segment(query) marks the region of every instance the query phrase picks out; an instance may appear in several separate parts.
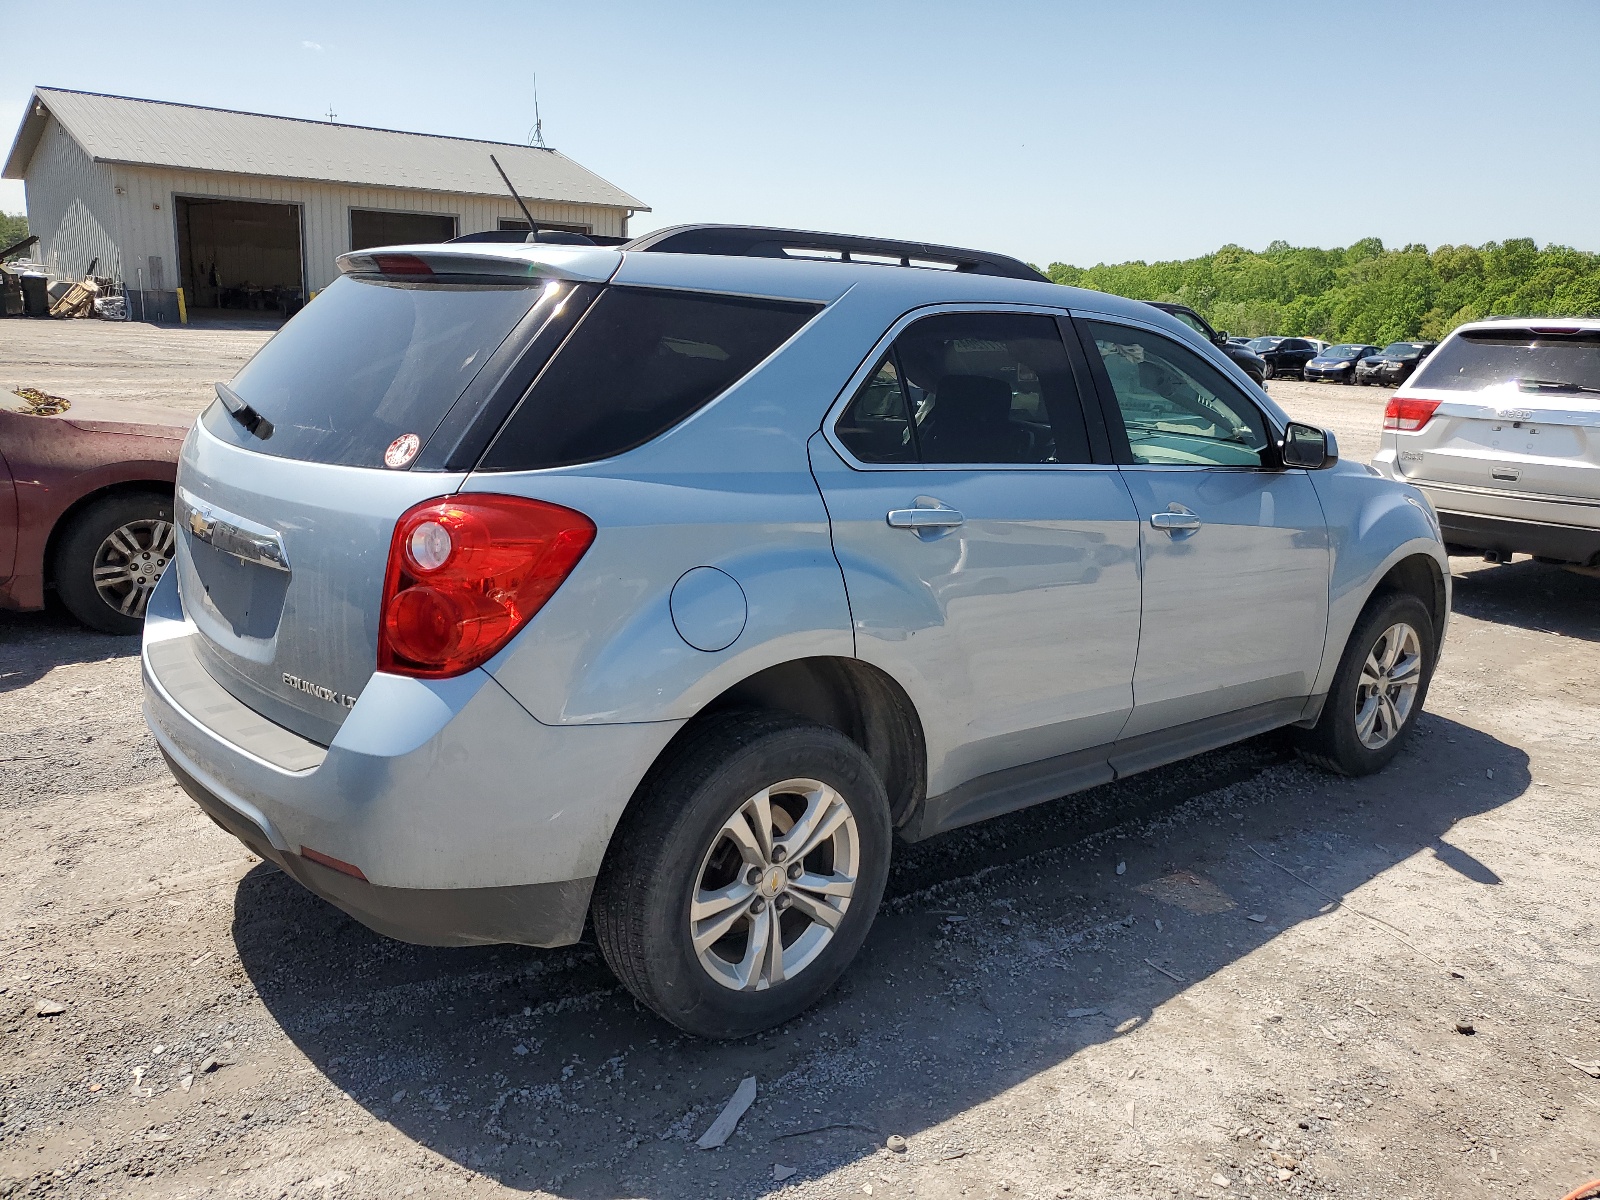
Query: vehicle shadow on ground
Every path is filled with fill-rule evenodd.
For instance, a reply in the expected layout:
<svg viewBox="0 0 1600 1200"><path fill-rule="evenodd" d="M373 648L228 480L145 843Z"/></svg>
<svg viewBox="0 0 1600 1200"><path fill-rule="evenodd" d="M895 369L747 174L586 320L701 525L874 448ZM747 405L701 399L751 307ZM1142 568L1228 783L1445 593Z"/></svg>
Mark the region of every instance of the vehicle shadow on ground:
<svg viewBox="0 0 1600 1200"><path fill-rule="evenodd" d="M1600 641L1600 579L1527 559L1510 564L1462 570L1462 558L1454 559L1453 611L1476 619L1591 641Z"/></svg>
<svg viewBox="0 0 1600 1200"><path fill-rule="evenodd" d="M139 639L134 636L113 636L86 628L57 605L40 612L18 613L0 611L0 694L28 686L61 665L101 661L135 655L139 652Z"/></svg>
<svg viewBox="0 0 1600 1200"><path fill-rule="evenodd" d="M1499 875L1444 839L1456 822L1513 800L1530 785L1527 755L1477 730L1425 713L1414 740L1385 772L1362 780L1339 779L1299 764L1281 736L1263 738L910 847L898 846L888 901L857 964L817 1008L770 1034L719 1045L684 1037L633 1003L588 945L553 952L509 947L445 950L411 947L373 935L274 869L256 868L237 888L234 936L241 960L274 1019L332 1083L413 1140L509 1186L586 1200L631 1193L681 1200L772 1191L774 1163L798 1167L797 1182L880 1152L887 1134L902 1134L922 1161L960 1154L937 1126L1025 1080L1134 1029L1184 990L1270 942L1279 931L1332 910L1331 902L1417 853L1431 853L1470 886L1495 886ZM693 1145L745 1075L757 1076L761 1094L725 1148L705 1153Z"/></svg>

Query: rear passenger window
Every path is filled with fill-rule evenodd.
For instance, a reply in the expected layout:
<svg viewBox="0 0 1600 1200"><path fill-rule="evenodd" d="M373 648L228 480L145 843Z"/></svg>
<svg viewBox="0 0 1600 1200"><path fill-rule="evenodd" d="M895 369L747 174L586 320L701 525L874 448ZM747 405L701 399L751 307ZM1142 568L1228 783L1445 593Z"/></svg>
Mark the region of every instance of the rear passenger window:
<svg viewBox="0 0 1600 1200"><path fill-rule="evenodd" d="M621 454L662 434L726 391L798 331L820 309L819 305L698 293L612 286L605 290L514 412L479 465L485 470L527 470L588 462Z"/></svg>
<svg viewBox="0 0 1600 1200"><path fill-rule="evenodd" d="M1087 463L1091 461L1081 402L1056 322L1047 316L998 313L957 313L927 317L909 326L855 396L835 428L842 443L862 463L991 464Z"/></svg>

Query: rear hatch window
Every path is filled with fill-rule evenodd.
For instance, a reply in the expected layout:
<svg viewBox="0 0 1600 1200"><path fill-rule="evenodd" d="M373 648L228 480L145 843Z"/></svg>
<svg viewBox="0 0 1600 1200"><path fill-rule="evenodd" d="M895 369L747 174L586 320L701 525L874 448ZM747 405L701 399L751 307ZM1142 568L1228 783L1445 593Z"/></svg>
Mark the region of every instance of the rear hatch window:
<svg viewBox="0 0 1600 1200"><path fill-rule="evenodd" d="M232 390L272 425L270 436L260 439L245 431L218 401L203 416L207 429L224 441L260 453L321 464L381 467L387 446L409 433L425 444L447 412L502 343L540 299L543 290L535 280L508 284L422 284L343 276L286 325L245 366L231 383Z"/></svg>
<svg viewBox="0 0 1600 1200"><path fill-rule="evenodd" d="M611 285L601 293L502 429L479 465L484 470L528 470L589 462L621 454L664 433L734 385L793 336L822 307L817 304Z"/></svg>
<svg viewBox="0 0 1600 1200"><path fill-rule="evenodd" d="M1513 328L1468 330L1446 341L1425 362L1413 382L1419 388L1466 391L1509 387L1527 395L1589 394L1600 393L1600 330L1585 330L1572 333L1546 333L1533 328Z"/></svg>

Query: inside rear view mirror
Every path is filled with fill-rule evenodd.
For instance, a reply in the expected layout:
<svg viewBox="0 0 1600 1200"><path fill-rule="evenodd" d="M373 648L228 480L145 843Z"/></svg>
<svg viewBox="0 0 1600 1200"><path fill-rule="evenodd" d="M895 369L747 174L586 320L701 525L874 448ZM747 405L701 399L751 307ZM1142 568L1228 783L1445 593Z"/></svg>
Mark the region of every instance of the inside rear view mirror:
<svg viewBox="0 0 1600 1200"><path fill-rule="evenodd" d="M1297 422L1291 422L1287 425L1284 439L1281 445L1281 459L1285 467L1317 470L1332 466L1338 459L1337 444L1332 434L1313 426Z"/></svg>

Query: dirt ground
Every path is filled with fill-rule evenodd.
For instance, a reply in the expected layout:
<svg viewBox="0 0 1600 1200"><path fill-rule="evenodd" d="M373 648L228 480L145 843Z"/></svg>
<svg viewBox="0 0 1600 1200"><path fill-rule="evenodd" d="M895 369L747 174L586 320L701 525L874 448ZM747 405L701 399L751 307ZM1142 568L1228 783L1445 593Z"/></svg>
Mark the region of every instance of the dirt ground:
<svg viewBox="0 0 1600 1200"><path fill-rule="evenodd" d="M169 779L140 716L136 644L79 630L57 612L0 620L0 1196L301 1198L414 1196L701 1197L1183 1197L1560 1198L1600 1168L1600 963L1595 882L1600 582L1527 562L1492 567L1456 559L1455 616L1418 736L1384 774L1352 782L1300 765L1281 738L1267 737L912 847L898 847L888 900L858 965L817 1009L769 1035L720 1046L687 1040L636 1007L586 943L566 950L414 948L373 935L249 854L204 818ZM121 327L60 325L0 323L0 377L71 395L75 387L198 406L260 335ZM1293 414L1334 427L1347 458L1371 455L1384 393L1277 381L1271 391ZM726 1147L702 1152L693 1144L746 1075L759 1095Z"/></svg>

